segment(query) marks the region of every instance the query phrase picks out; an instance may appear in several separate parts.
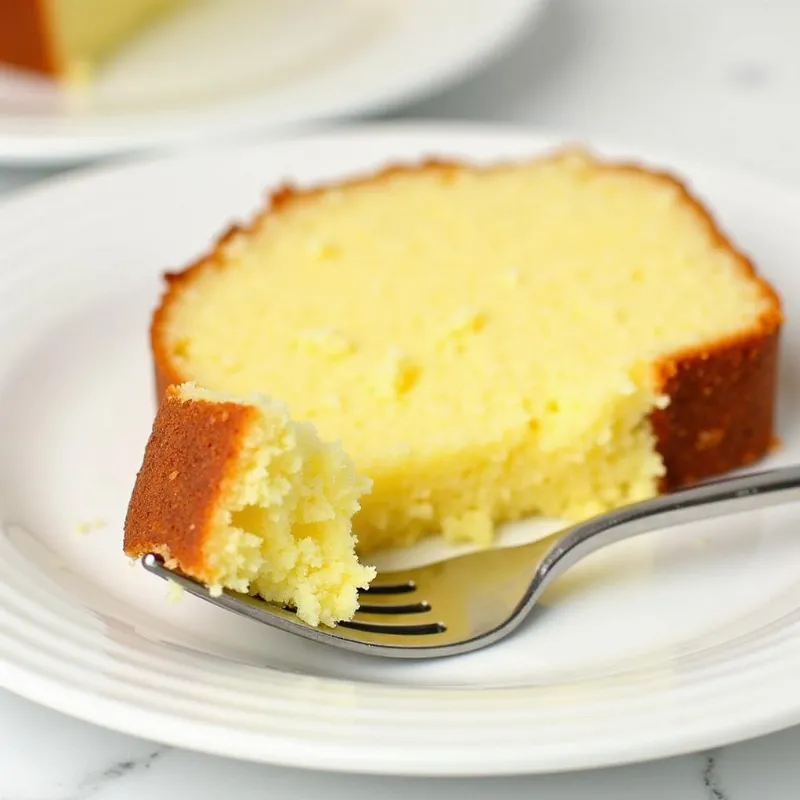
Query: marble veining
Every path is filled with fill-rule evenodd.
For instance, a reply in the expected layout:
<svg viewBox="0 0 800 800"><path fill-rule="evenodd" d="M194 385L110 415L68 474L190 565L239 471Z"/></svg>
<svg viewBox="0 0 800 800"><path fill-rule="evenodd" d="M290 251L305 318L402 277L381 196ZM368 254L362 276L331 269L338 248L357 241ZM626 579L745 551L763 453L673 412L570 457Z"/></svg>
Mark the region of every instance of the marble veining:
<svg viewBox="0 0 800 800"><path fill-rule="evenodd" d="M0 800L154 800L190 797L194 800L218 800L234 796L239 800L279 798L342 800L401 800L412 797L427 800L530 800L709 800L795 800L800 794L800 728L701 754L624 767L560 775L526 776L492 779L431 780L326 774L253 764L160 746L73 720L0 690Z"/></svg>
<svg viewBox="0 0 800 800"><path fill-rule="evenodd" d="M166 747L157 747L143 757L121 760L101 770L91 772L82 779L77 787L76 791L65 796L63 800L88 800L107 790L109 786L120 781L133 774L147 771L170 750Z"/></svg>
<svg viewBox="0 0 800 800"><path fill-rule="evenodd" d="M723 789L717 772L716 759L714 755L708 754L705 759L705 767L703 773L703 784L707 791L709 800L731 800Z"/></svg>

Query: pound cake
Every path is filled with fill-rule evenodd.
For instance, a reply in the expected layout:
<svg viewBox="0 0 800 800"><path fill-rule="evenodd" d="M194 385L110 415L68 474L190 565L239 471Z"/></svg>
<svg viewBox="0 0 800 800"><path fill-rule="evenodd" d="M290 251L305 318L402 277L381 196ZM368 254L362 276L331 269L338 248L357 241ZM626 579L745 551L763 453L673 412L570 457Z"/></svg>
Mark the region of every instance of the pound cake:
<svg viewBox="0 0 800 800"><path fill-rule="evenodd" d="M0 62L40 73L69 79L82 77L89 73L94 65L109 55L147 24L186 2L186 0L0 0Z"/></svg>
<svg viewBox="0 0 800 800"><path fill-rule="evenodd" d="M167 288L152 322L151 338L158 389L185 381L237 395L263 390L284 400L295 417L312 421L322 436L340 440L359 470L374 483L354 521L360 552L409 543L439 531L450 540L488 544L498 522L533 514L576 521L753 462L773 444L773 411L781 314L780 298L683 185L671 177L639 167L607 163L582 152L564 152L535 160L484 167L436 162L391 168L374 175L305 190L284 186L249 226L230 229L209 254L182 272L166 275Z"/></svg>
<svg viewBox="0 0 800 800"><path fill-rule="evenodd" d="M358 475L353 464L338 444L322 442L311 424L293 422L282 404L262 396L240 399L188 385L170 386L157 414L131 498L125 524L124 552L135 558L150 552L160 554L169 568L179 570L207 585L213 595L226 588L296 607L298 617L315 626L350 619L358 607L358 590L367 587L375 569L358 563L351 521L359 506L359 497L369 490L369 480Z"/></svg>

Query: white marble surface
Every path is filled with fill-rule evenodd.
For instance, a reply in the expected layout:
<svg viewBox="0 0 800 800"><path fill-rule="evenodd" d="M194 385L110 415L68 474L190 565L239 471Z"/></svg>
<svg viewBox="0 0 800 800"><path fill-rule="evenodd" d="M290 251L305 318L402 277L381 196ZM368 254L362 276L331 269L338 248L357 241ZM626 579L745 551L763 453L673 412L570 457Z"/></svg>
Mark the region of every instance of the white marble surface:
<svg viewBox="0 0 800 800"><path fill-rule="evenodd" d="M800 728L714 752L629 767L562 775L497 779L433 780L330 775L243 763L167 748L102 730L75 721L5 693L0 693L0 799L11 800L129 800L191 797L196 800L229 800L259 800L266 798L301 800L400 800L407 797L428 800L468 800L492 796L496 800L590 800L794 800L800 791Z"/></svg>
<svg viewBox="0 0 800 800"><path fill-rule="evenodd" d="M543 23L509 55L466 83L402 112L400 116L506 121L564 130L578 138L594 138L748 168L800 187L800 4L794 0L555 0ZM617 800L779 800L800 797L800 728L705 754L632 767L568 775L497 780L433 781L331 776L244 764L157 746L71 720L0 690L0 800L120 800L143 797L248 798L401 798L418 796L435 799L472 797ZM48 173L0 168L0 193L41 178Z"/></svg>

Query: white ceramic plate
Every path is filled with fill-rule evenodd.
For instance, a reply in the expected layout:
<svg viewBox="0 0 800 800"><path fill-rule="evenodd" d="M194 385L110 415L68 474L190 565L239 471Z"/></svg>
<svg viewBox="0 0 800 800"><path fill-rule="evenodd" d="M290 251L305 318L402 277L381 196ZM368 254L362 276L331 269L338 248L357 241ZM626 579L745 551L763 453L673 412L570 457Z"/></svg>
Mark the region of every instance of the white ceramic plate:
<svg viewBox="0 0 800 800"><path fill-rule="evenodd" d="M0 545L0 679L5 687L67 713L123 731L182 746L259 761L337 770L415 774L479 774L552 771L636 761L718 745L800 722L800 508L788 507L660 533L622 544L587 561L550 596L551 609L513 639L480 653L431 663L397 663L354 657L228 616L190 596L169 605L164 583L128 563L120 551L124 512L155 409L146 328L160 289L160 271L184 264L207 246L214 232L260 205L265 188L289 176L304 183L342 176L397 160L442 154L479 160L531 155L555 143L532 135L485 128L400 126L364 128L293 141L90 171L53 181L0 205L0 494L3 524ZM800 195L736 173L677 164L784 294L789 318L784 344L780 426L784 447L769 463L800 461L800 242L794 232L800 215ZM79 524L104 520L89 532L79 533Z"/></svg>
<svg viewBox="0 0 800 800"><path fill-rule="evenodd" d="M8 69L0 69L0 161L54 164L202 139L221 138L388 108L423 96L475 70L511 43L537 17L547 0L192 0L185 9L143 33L95 76L94 82L75 90L60 89L51 82Z"/></svg>

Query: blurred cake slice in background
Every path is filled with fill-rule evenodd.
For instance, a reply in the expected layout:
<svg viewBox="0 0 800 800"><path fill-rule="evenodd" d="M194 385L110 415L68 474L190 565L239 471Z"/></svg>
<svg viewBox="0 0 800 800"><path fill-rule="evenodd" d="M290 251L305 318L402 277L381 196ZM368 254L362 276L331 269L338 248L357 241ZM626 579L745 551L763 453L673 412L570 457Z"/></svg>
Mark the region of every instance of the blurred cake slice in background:
<svg viewBox="0 0 800 800"><path fill-rule="evenodd" d="M95 66L113 54L140 31L172 11L185 4L187 0L0 0L0 63L67 80L83 80L90 76Z"/></svg>

